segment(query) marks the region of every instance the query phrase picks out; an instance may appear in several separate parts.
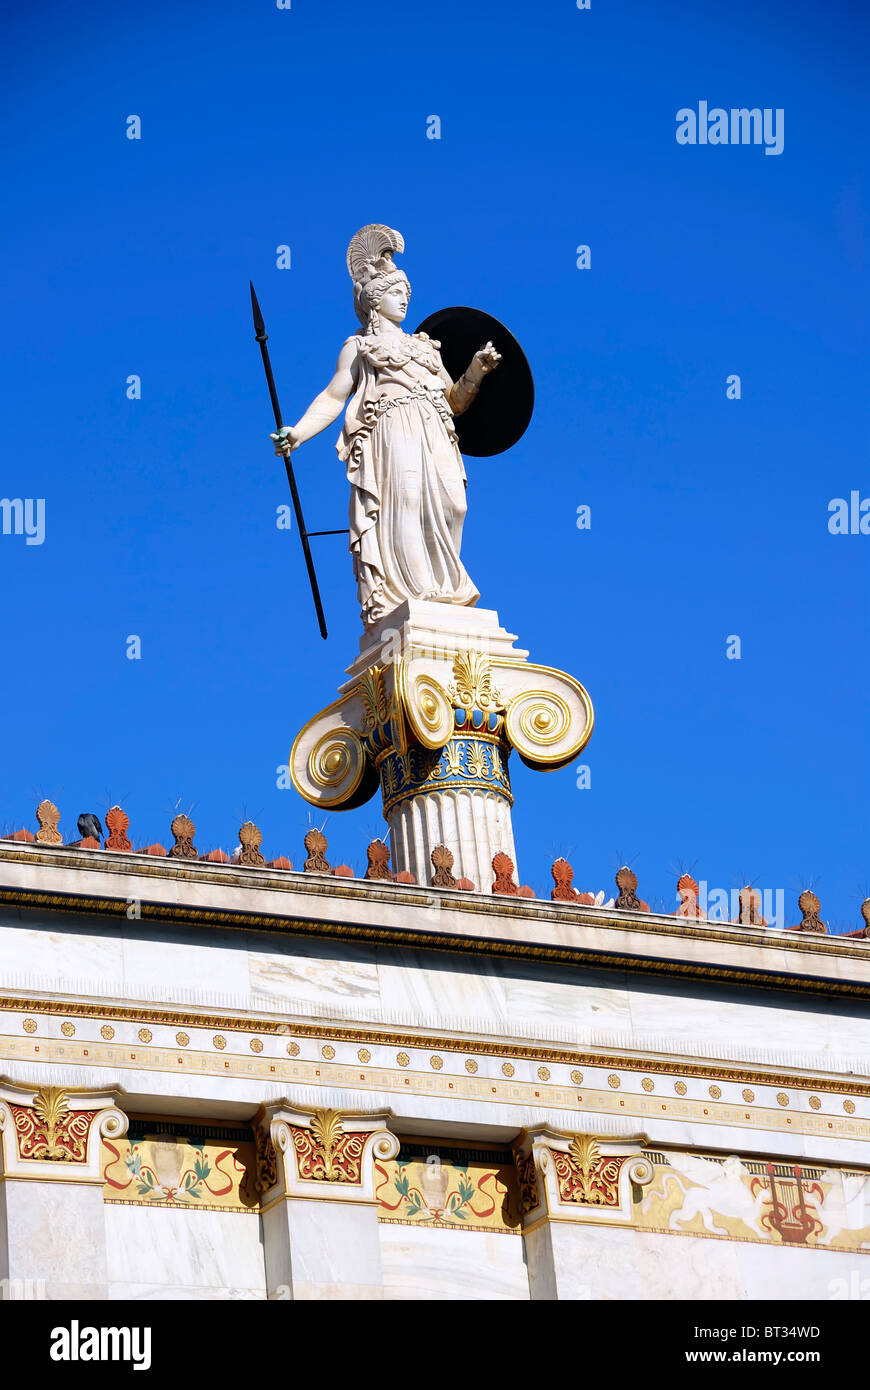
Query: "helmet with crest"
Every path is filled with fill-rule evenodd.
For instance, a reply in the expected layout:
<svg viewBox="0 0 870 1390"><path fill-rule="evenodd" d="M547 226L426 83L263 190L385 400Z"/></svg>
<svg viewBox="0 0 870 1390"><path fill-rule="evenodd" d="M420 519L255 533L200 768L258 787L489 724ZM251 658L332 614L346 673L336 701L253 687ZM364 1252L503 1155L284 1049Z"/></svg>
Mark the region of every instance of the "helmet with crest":
<svg viewBox="0 0 870 1390"><path fill-rule="evenodd" d="M355 312L366 332L378 332L377 306L382 295L392 284L403 281L411 288L405 273L396 267L393 260L394 252L404 252L404 240L400 233L382 224L368 224L356 233L348 246L347 265L353 283Z"/></svg>

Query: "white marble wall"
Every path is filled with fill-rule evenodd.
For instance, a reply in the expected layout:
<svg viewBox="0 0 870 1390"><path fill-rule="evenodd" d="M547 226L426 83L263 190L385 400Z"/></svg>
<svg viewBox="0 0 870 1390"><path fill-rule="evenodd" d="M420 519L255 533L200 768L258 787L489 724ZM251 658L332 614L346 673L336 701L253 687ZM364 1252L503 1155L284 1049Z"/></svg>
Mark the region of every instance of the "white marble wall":
<svg viewBox="0 0 870 1390"><path fill-rule="evenodd" d="M108 1294L111 1299L158 1300L197 1299L219 1300L242 1299L262 1300L267 1296L261 1226L258 1214L112 1204L105 1204ZM102 1205L102 1192L96 1190Z"/></svg>
<svg viewBox="0 0 870 1390"><path fill-rule="evenodd" d="M0 1278L37 1286L41 1296L51 1300L66 1299L102 1300L107 1297L107 1260L102 1191L99 1186L75 1183L17 1179L0 1180Z"/></svg>
<svg viewBox="0 0 870 1390"><path fill-rule="evenodd" d="M278 1200L262 1215L268 1294L271 1299L316 1300L379 1300L383 1298L383 1281L378 1230L377 1208L372 1204L309 1198Z"/></svg>
<svg viewBox="0 0 870 1390"><path fill-rule="evenodd" d="M381 1223L380 1230L385 1298L389 1300L445 1301L449 1300L528 1301L529 1285L522 1237L481 1231L434 1230L399 1224Z"/></svg>
<svg viewBox="0 0 870 1390"><path fill-rule="evenodd" d="M757 1299L827 1301L838 1297L839 1288L856 1282L855 1271L865 1279L866 1258L858 1254L788 1246L671 1235L553 1221L526 1235L530 1284L533 1299L586 1300L752 1300Z"/></svg>
<svg viewBox="0 0 870 1390"><path fill-rule="evenodd" d="M74 1046L61 1031L64 1014L39 1015L36 1030L24 1030L24 1015L0 1021L9 1056L0 1056L0 1073L29 1084L120 1085L132 1109L247 1120L261 1103L298 1091L300 1103L363 1109L389 1108L415 1132L509 1139L524 1125L541 1122L613 1133L629 1085L609 1092L606 1068L583 1064L586 1089L609 1097L608 1113L566 1108L552 1119L545 1085L541 1085L540 1112L506 1094L501 1059L481 1052L475 1064L474 1096L447 1092L448 1072L431 1066L426 1034L458 1033L474 1039L599 1046L642 1053L803 1063L814 1053L823 1092L825 1075L864 1076L870 1038L867 1006L846 1000L660 979L648 975L323 938L186 928L0 908L0 989L7 993L177 1006L208 1015L231 1009L249 1017L393 1026L425 1035L400 1044L411 1055L404 1090L372 1087L355 1095L358 1040L336 1040L333 1075L322 1037L303 1037L297 1065L307 1067L304 1084L237 1067L232 1075L171 1066L149 1071L145 1051L132 1047L140 1022L115 1021L112 1061L99 1061L101 1018L76 1015ZM263 1216L102 1204L100 1187L30 1181L0 1183L0 1278L45 1280L48 1297L127 1298L633 1298L830 1298L836 1279L869 1278L858 1255L558 1223L520 1237L377 1224L375 1208L312 1199L277 1205ZM796 1096L785 1113L774 1109L779 1082L752 1086L781 1124L742 1126L740 1113L724 1123L663 1110L662 1096L676 1105L671 1078L642 1117L625 1115L627 1130L647 1129L654 1141L707 1150L788 1154L831 1162L865 1163L863 1133L827 1140L824 1129L785 1128L809 1103ZM226 1064L234 1043L218 1054L207 1017L187 1024L190 1052ZM289 1064L285 1037L265 1030L256 1065ZM396 1049L365 1038L373 1068L396 1069ZM512 1083L535 1089L539 1061L517 1057ZM706 1105L707 1078L689 1077L686 1104ZM169 1051L178 1026L154 1022L154 1045ZM439 925L441 908L414 907L420 927ZM566 1088L571 1062L551 1063L552 1084ZM401 915L394 904L383 910L385 928ZM227 895L247 907L246 890L234 887ZM319 898L316 910L328 917L332 899ZM837 1125L844 1125L844 1101L836 1096ZM374 899L361 910L376 918L380 909ZM865 1099L859 1097L855 1125L863 1122ZM46 1043L60 1059L46 1066ZM87 1063L81 1048L95 1046Z"/></svg>
<svg viewBox="0 0 870 1390"><path fill-rule="evenodd" d="M862 1003L744 989L567 966L311 938L159 927L14 912L0 910L0 955L7 989L29 980L34 988L80 991L86 998L156 1000L167 1004L238 1008L266 1014L322 1009L325 1016L351 1016L362 1021L415 1024L427 1029L489 1030L498 1035L593 1043L673 1045L686 1053L696 1046L738 1056L754 1051L806 1057L866 1056L870 1045L870 1010ZM437 921L437 904L428 914Z"/></svg>

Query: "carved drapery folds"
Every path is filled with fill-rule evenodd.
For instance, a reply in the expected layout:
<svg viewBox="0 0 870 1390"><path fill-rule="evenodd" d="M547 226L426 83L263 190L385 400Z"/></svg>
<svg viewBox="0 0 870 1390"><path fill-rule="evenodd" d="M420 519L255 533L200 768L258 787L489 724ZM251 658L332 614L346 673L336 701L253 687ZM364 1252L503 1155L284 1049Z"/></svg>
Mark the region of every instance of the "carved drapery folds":
<svg viewBox="0 0 870 1390"><path fill-rule="evenodd" d="M50 1180L101 1181L100 1144L102 1137L119 1138L127 1132L128 1118L117 1106L113 1094L74 1091L55 1086L27 1087L0 1080L0 1170L5 1178L40 1177Z"/></svg>
<svg viewBox="0 0 870 1390"><path fill-rule="evenodd" d="M626 1141L587 1134L568 1134L540 1127L522 1133L513 1146L525 1226L534 1225L549 1216L571 1221L629 1224L631 1217L633 1188L642 1187L652 1181L654 1169L642 1151L645 1135Z"/></svg>
<svg viewBox="0 0 870 1390"><path fill-rule="evenodd" d="M393 1159L399 1151L399 1141L386 1127L387 1115L381 1112L371 1115L349 1114L326 1108L301 1111L283 1101L262 1108L253 1122L257 1151L257 1182L264 1208L278 1199L309 1196L374 1204L374 1162Z"/></svg>

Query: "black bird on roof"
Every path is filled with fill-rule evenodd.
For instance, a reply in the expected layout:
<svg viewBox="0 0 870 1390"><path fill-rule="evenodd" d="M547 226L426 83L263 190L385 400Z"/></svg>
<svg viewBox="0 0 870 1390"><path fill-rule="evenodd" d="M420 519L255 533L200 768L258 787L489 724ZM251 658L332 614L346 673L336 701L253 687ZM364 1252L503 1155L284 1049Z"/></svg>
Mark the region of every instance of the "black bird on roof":
<svg viewBox="0 0 870 1390"><path fill-rule="evenodd" d="M97 840L102 839L103 831L100 821L96 815L92 813L83 813L78 817L77 826L81 838L93 838Z"/></svg>

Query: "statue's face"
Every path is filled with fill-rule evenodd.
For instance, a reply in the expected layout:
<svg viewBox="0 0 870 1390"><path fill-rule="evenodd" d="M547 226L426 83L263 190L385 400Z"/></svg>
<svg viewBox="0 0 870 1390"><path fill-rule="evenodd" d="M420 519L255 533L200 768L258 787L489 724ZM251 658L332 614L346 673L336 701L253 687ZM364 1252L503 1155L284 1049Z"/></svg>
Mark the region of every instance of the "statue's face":
<svg viewBox="0 0 870 1390"><path fill-rule="evenodd" d="M410 292L409 287L405 281L398 281L387 289L381 297L378 307L378 314L394 323L399 324L404 320L409 304Z"/></svg>

